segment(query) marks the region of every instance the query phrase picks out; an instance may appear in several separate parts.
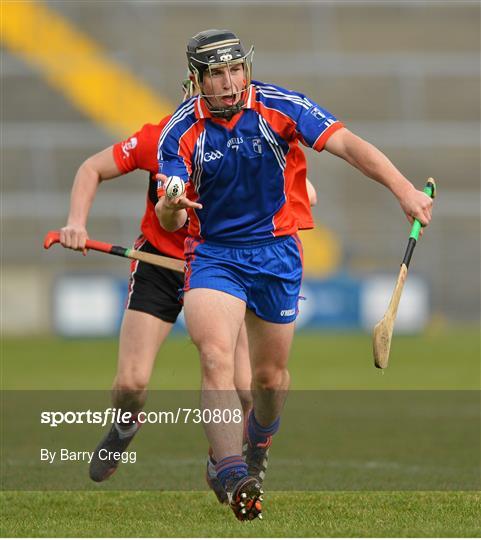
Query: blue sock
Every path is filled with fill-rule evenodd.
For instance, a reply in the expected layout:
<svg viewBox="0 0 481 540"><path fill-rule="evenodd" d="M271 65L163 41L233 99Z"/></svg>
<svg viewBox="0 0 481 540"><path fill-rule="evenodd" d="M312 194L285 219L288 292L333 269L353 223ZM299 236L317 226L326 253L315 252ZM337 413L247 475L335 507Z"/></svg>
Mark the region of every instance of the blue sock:
<svg viewBox="0 0 481 540"><path fill-rule="evenodd" d="M234 456L229 456L217 462L215 466L217 474L217 477L225 489L227 488L227 482L230 478L235 477L241 478L247 475L247 466L242 456L238 455L232 455Z"/></svg>
<svg viewBox="0 0 481 540"><path fill-rule="evenodd" d="M280 424L280 417L275 420L272 424L268 426L264 426L260 425L255 417L253 409L250 414L248 419L247 432L249 441L251 445L255 446L259 444L265 444L269 441L267 440L278 431Z"/></svg>

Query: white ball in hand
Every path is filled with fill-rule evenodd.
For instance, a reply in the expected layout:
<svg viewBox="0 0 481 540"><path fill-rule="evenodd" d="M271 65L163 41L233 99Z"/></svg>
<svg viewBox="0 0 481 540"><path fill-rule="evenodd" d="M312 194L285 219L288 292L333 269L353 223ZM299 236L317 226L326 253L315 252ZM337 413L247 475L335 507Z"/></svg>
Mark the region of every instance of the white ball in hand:
<svg viewBox="0 0 481 540"><path fill-rule="evenodd" d="M175 199L180 197L184 194L185 190L185 183L180 177L176 176L172 176L168 178L166 183L165 190L166 196L170 199Z"/></svg>

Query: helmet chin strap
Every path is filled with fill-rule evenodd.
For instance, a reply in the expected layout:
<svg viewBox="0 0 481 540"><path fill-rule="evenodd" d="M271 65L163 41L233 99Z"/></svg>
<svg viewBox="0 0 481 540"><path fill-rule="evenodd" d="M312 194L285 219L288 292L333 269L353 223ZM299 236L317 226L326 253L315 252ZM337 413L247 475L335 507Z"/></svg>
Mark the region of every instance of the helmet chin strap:
<svg viewBox="0 0 481 540"><path fill-rule="evenodd" d="M225 118L225 119L229 120L236 114L241 111L245 104L243 98L236 104L228 107L216 109L212 106L207 98L204 98L208 105L209 110L213 117Z"/></svg>
<svg viewBox="0 0 481 540"><path fill-rule="evenodd" d="M236 104L229 106L219 108L215 108L211 103L209 99L211 97L217 97L216 95L208 96L202 96L206 102L210 112L214 117L224 118L230 120L232 117L243 109L245 105L245 101L244 98L248 88L244 88L240 93L241 95L239 100Z"/></svg>

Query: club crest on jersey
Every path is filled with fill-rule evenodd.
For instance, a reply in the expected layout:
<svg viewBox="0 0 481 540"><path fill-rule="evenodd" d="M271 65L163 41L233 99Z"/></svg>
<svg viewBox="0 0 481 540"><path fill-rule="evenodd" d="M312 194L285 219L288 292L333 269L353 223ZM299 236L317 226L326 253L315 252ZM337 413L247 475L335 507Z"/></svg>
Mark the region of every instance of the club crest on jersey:
<svg viewBox="0 0 481 540"><path fill-rule="evenodd" d="M204 155L204 162L207 162L219 159L223 157L223 153L218 150L213 150L215 151L207 152Z"/></svg>
<svg viewBox="0 0 481 540"><path fill-rule="evenodd" d="M137 146L137 142L138 142L136 137L132 137L127 141L123 143L122 142L121 148L124 155L124 157L129 157L129 152Z"/></svg>
<svg viewBox="0 0 481 540"><path fill-rule="evenodd" d="M262 154L262 142L260 138L254 138L253 140L252 138L252 143L253 149L256 153L261 154Z"/></svg>
<svg viewBox="0 0 481 540"><path fill-rule="evenodd" d="M326 118L325 116L320 109L314 106L309 111L312 116L319 120L323 120Z"/></svg>

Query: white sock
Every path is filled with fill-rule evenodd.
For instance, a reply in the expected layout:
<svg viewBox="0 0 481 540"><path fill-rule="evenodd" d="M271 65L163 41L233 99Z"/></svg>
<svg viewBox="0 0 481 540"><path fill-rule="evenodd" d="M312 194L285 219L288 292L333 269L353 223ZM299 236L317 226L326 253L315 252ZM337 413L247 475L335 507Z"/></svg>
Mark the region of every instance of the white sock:
<svg viewBox="0 0 481 540"><path fill-rule="evenodd" d="M127 427L122 427L118 424L116 423L114 424L117 431L119 435L119 438L122 439L130 437L134 435L138 429L138 425L136 421L135 423Z"/></svg>

